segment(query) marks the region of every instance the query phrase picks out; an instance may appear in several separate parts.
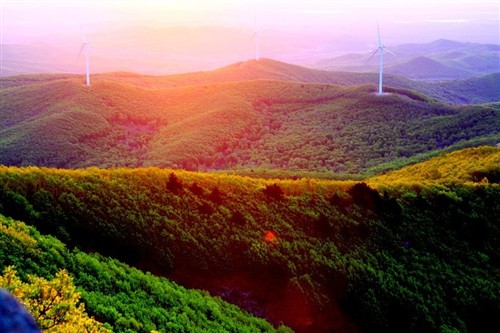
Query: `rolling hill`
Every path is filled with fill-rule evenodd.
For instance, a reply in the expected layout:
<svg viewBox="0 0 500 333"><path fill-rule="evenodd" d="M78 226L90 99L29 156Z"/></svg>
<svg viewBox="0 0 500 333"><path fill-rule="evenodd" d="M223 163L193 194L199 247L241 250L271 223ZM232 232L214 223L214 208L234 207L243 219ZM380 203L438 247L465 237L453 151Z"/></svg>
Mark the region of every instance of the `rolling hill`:
<svg viewBox="0 0 500 333"><path fill-rule="evenodd" d="M479 104L493 102L498 102L500 99L498 95L499 93L497 88L500 84L500 73L488 75L478 78L471 78L463 80L455 80L445 81L435 85L442 89L442 94L449 95L449 99L453 99L460 104ZM446 99L447 97L442 98Z"/></svg>
<svg viewBox="0 0 500 333"><path fill-rule="evenodd" d="M480 333L495 323L500 304L498 267L500 250L498 163L500 148L480 147L452 153L383 177L368 179L367 183L308 179L279 181L152 168L63 170L32 167L0 167L0 213L10 218L0 217L0 268L13 263L27 272L48 273L65 267L75 275L75 283L83 288L89 314L123 332L128 328L144 333L156 320L173 330L185 331L185 327L230 330L232 324L265 328L267 324L246 315L222 302L128 268L114 260L67 250L60 243L10 219L20 219L65 241L70 246L116 258L174 280L185 286L207 290L275 324L284 323L299 332L378 332L382 331L433 332L460 330ZM147 314L139 304L155 304ZM421 174L435 174L421 181Z"/></svg>
<svg viewBox="0 0 500 333"><path fill-rule="evenodd" d="M374 96L374 86L340 86L327 83L311 83L292 80L329 81L325 73L268 61L237 64L214 72L167 77L146 77L122 74L94 76L91 88L83 87L79 78L72 76L22 76L9 79L1 90L2 112L0 116L0 163L8 165L35 165L73 168L91 166L159 166L199 170L272 168L296 171L304 170L333 173L363 173L375 166L450 147L498 143L499 110L484 106L451 107L433 101L422 95L403 89L389 89L392 93L383 97ZM256 77L271 77L276 80L251 80Z"/></svg>
<svg viewBox="0 0 500 333"><path fill-rule="evenodd" d="M168 88L192 85L207 85L217 83L226 83L239 81L260 80L272 80L317 83L328 83L347 86L378 83L378 74L374 73L340 72L332 72L308 68L268 59L261 59L257 61L252 60L244 62L240 62L212 71L179 74L164 76L150 76L124 72L94 75L93 77L130 84L143 88ZM454 104L478 104L500 101L500 93L497 88L500 83L500 72L489 75L469 79L444 81L431 83L427 82L410 80L400 76L388 74L384 76L384 84L391 87L414 90L445 103ZM62 74L39 74L35 75L23 75L0 78L0 85L2 89L41 83L68 78L77 78L82 76ZM463 89L462 86L469 86L469 89Z"/></svg>
<svg viewBox="0 0 500 333"><path fill-rule="evenodd" d="M398 75L414 79L426 79L440 80L461 79L473 76L472 73L466 70L454 68L443 64L440 62L424 56L420 56L411 59L407 62L396 64L387 69L387 72Z"/></svg>

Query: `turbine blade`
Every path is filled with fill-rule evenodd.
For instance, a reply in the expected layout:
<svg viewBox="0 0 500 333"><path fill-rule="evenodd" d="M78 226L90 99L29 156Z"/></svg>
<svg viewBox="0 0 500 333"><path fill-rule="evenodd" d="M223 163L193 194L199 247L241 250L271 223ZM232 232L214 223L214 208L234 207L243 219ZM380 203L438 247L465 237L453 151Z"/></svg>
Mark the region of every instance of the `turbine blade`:
<svg viewBox="0 0 500 333"><path fill-rule="evenodd" d="M87 44L83 43L77 56L75 60L78 60L81 55L83 51L86 46L86 45Z"/></svg>
<svg viewBox="0 0 500 333"><path fill-rule="evenodd" d="M384 47L384 50L391 54L396 56L396 54L390 50Z"/></svg>
<svg viewBox="0 0 500 333"><path fill-rule="evenodd" d="M372 58L375 56L380 49L381 48L377 48L366 61L365 64L369 62L371 59Z"/></svg>

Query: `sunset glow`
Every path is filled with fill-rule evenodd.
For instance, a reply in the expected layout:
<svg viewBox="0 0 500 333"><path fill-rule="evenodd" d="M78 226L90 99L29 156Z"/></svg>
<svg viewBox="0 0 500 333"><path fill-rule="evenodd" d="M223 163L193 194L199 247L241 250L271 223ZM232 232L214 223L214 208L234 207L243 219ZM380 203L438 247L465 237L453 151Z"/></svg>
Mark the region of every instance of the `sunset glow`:
<svg viewBox="0 0 500 333"><path fill-rule="evenodd" d="M377 19L383 24L389 38L396 40L401 38L402 28L413 37L417 35L418 41L431 40L435 38L445 38L444 32L452 37L460 35L470 39L474 38L492 42L498 41L498 29L484 36L484 27L499 25L499 1L451 1L447 0L435 1L429 0L413 1L371 1L367 0L339 1L289 1L283 0L261 1L219 1L215 0L161 1L22 1L2 0L2 37L4 42L12 43L17 41L78 32L81 24L86 31L93 32L105 29L118 29L140 25L161 28L176 26L228 26L253 28L255 16L259 25L265 28L280 29L302 28L320 32L326 32L317 29L331 29L341 33L349 33L367 37ZM454 33L446 25L453 25ZM474 32L469 30L474 27Z"/></svg>

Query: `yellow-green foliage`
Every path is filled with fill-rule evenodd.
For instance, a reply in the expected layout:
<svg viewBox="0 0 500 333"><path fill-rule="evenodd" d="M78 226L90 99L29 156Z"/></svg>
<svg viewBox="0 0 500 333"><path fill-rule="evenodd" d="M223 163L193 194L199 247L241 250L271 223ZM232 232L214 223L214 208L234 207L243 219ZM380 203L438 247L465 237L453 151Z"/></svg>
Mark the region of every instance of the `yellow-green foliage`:
<svg viewBox="0 0 500 333"><path fill-rule="evenodd" d="M10 219L5 219L0 225L0 232L4 234L9 237L10 237L23 244L23 246L29 249L33 249L36 244L36 240L29 235L29 228L25 224L21 222L17 223L12 223Z"/></svg>
<svg viewBox="0 0 500 333"><path fill-rule="evenodd" d="M500 173L500 147L480 147L476 148L471 148L444 154L421 163L406 167L400 170L390 172L384 175L372 178L369 180L378 183L405 182L426 183L467 182L498 182L498 178Z"/></svg>
<svg viewBox="0 0 500 333"><path fill-rule="evenodd" d="M37 324L44 332L55 333L76 333L81 332L96 333L103 332L111 332L97 321L86 314L84 304L80 302L80 293L77 292L72 279L65 270L59 271L51 281L35 276L28 276L28 282L23 282L18 276L14 267L10 266L4 269L4 275L0 277L0 286L7 289L23 303L27 309L33 316Z"/></svg>

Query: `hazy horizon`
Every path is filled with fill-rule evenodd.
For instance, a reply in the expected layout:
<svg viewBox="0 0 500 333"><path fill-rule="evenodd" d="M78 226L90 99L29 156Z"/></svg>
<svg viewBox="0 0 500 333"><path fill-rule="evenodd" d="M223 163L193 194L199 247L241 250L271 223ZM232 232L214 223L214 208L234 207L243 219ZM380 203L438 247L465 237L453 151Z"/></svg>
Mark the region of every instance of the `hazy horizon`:
<svg viewBox="0 0 500 333"><path fill-rule="evenodd" d="M60 72L76 72L74 63L84 35L91 42L92 71L132 70L150 74L156 67L160 73L177 73L185 71L210 69L253 58L254 46L252 36L257 29L261 32L260 56L305 65L313 64L321 60L352 52L370 52L377 44L377 22L379 22L384 44L389 46L431 42L440 38L466 42L500 44L499 5L498 1L379 1L358 0L350 1L298 1L282 0L260 1L194 1L151 1L23 1L1 0L1 23L0 38L3 75L9 75L17 65L17 59L35 63L27 72L55 71ZM12 49L11 45L32 47ZM43 65L51 61L58 64Z"/></svg>
<svg viewBox="0 0 500 333"><path fill-rule="evenodd" d="M48 41L55 36L89 33L105 30L144 26L155 28L216 26L254 29L255 23L261 29L268 29L290 31L304 30L335 35L347 33L360 39L372 39L377 21L379 21L386 40L391 43L412 42L421 43L443 38L452 39L467 42L490 43L500 43L499 33L499 1L457 1L441 0L399 1L401 2L360 0L348 1L290 1L282 0L260 1L219 1L215 0L201 1L190 0L160 1L149 0L143 1L20 1L2 0L2 10L1 37L4 44Z"/></svg>

